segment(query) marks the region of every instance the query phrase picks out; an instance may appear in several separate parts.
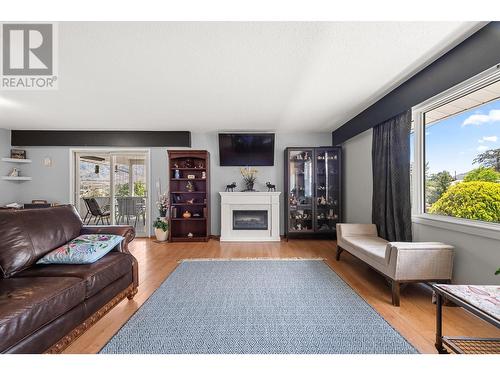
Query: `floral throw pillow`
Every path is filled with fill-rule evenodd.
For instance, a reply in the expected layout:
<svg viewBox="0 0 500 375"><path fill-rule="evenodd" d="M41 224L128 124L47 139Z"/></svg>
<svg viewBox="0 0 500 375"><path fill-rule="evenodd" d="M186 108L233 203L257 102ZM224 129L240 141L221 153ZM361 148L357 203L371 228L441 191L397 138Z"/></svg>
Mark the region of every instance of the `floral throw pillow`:
<svg viewBox="0 0 500 375"><path fill-rule="evenodd" d="M39 264L87 264L92 263L100 259L118 245L122 241L124 240L124 237L118 235L98 234L89 234L87 235L82 235L61 246L50 252L36 262Z"/></svg>

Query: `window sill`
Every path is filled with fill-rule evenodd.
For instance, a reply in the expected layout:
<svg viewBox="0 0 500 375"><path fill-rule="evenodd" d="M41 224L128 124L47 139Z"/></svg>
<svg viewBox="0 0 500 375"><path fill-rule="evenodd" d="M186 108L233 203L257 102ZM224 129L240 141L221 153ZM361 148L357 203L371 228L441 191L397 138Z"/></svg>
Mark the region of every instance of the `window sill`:
<svg viewBox="0 0 500 375"><path fill-rule="evenodd" d="M485 237L500 240L500 224L494 223L489 223L472 220L436 215L426 214L412 215L412 223L415 223L430 226L468 234L481 237Z"/></svg>

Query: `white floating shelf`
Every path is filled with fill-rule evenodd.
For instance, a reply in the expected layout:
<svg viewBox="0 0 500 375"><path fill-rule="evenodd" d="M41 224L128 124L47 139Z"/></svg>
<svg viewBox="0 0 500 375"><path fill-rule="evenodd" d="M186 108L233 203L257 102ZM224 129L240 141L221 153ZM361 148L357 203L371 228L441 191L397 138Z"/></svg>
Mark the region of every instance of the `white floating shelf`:
<svg viewBox="0 0 500 375"><path fill-rule="evenodd" d="M32 180L32 177L19 176L19 177L6 176L2 176L2 180L17 181L28 181Z"/></svg>
<svg viewBox="0 0 500 375"><path fill-rule="evenodd" d="M30 163L33 161L30 159L24 159L6 158L2 158L1 160L5 162L16 163Z"/></svg>

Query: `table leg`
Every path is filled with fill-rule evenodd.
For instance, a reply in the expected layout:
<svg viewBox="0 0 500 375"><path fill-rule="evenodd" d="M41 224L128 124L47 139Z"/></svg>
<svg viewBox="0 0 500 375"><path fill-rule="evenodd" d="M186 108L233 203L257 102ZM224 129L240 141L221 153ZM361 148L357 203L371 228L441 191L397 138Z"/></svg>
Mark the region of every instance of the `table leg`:
<svg viewBox="0 0 500 375"><path fill-rule="evenodd" d="M440 293L436 293L436 339L435 346L439 354L443 354L447 353L446 349L443 347L442 338L442 312L443 298L441 294Z"/></svg>

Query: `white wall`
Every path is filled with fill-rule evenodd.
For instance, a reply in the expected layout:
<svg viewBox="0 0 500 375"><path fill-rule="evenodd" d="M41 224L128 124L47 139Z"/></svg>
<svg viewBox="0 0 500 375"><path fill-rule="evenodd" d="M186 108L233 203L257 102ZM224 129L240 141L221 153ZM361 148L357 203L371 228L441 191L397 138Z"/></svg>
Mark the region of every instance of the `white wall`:
<svg viewBox="0 0 500 375"><path fill-rule="evenodd" d="M439 241L455 246L454 272L453 282L460 284L493 284L498 285L500 282L500 277L493 274L500 266L500 240L477 236L461 232L444 229L417 223L413 223L413 233L414 241Z"/></svg>
<svg viewBox="0 0 500 375"><path fill-rule="evenodd" d="M372 130L370 129L349 140L343 144L343 199L344 221L350 223L372 223L372 165L371 161L372 139Z"/></svg>
<svg viewBox="0 0 500 375"><path fill-rule="evenodd" d="M22 203L29 202L33 199L45 199L51 202L66 203L70 201L69 192L70 187L69 164L70 147L24 147L33 163L25 168L26 174L33 177L33 181L17 185L8 185L9 192L13 194L11 201L17 201ZM212 234L220 235L220 200L219 191L223 191L226 185L234 181L238 184L237 190L242 188L241 176L238 167L220 167L218 155L218 139L217 132L209 133L192 133L192 149L209 150L211 157L211 222ZM284 167L283 163L284 155L284 149L289 146L322 146L330 144L331 133L276 133L275 148L275 165L271 167L258 167L259 172L256 186L257 190L266 191L265 182L275 183L278 191L283 191ZM163 191L167 191L168 185L167 176L168 168L166 148L151 148L151 210L153 217L157 214L155 203L156 192L155 187L156 180L160 180ZM45 157L52 158L52 167L43 167L42 162ZM281 209L281 234L284 230L283 209ZM281 204L283 204L283 196L281 196Z"/></svg>
<svg viewBox="0 0 500 375"><path fill-rule="evenodd" d="M275 146L275 165L272 167L256 167L259 171L255 189L262 191L266 191L265 183L268 181L276 185L277 191L281 191L280 202L280 211L281 215L280 226L280 233L283 234L284 230L283 188L284 184L284 151L286 147L297 146L326 146L331 145L331 133L305 133L276 133ZM212 234L220 234L220 196L217 192L224 191L226 185L234 181L237 183L237 191L243 188L239 167L219 167L218 142L217 132L210 133L196 133L192 134L192 147L195 149L205 149L209 151L211 155L211 200L212 204L211 211L211 218Z"/></svg>
<svg viewBox="0 0 500 375"><path fill-rule="evenodd" d="M492 239L422 224L413 223L413 233L414 241L440 241L455 246L454 276L453 283L495 284L499 284L500 278L494 275L495 270L500 266L500 241ZM344 170L344 218L346 222L371 223L372 187L371 152L372 130L369 130L345 142L343 146Z"/></svg>

